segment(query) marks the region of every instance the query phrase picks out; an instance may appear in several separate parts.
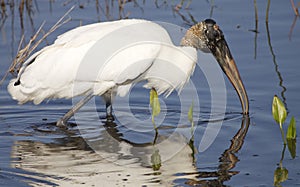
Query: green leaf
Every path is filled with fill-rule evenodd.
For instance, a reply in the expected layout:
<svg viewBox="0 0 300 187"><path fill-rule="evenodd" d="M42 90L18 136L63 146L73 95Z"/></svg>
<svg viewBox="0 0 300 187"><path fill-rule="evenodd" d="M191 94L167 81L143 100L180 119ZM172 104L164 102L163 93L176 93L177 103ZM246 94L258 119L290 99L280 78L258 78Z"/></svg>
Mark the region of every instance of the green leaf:
<svg viewBox="0 0 300 187"><path fill-rule="evenodd" d="M277 167L274 173L274 186L281 186L281 182L283 182L287 180L288 176L288 170L286 168L282 167Z"/></svg>
<svg viewBox="0 0 300 187"><path fill-rule="evenodd" d="M291 118L290 124L289 124L286 136L287 139L296 139L296 124L294 116Z"/></svg>
<svg viewBox="0 0 300 187"><path fill-rule="evenodd" d="M287 139L287 141L288 149L292 158L294 159L296 155L296 139Z"/></svg>
<svg viewBox="0 0 300 187"><path fill-rule="evenodd" d="M286 118L287 114L285 107L281 100L275 95L273 99L272 110L273 117L278 124L280 124L280 128L281 126L284 122Z"/></svg>
<svg viewBox="0 0 300 187"><path fill-rule="evenodd" d="M193 123L193 111L194 103L192 103L189 109L188 114L188 120L191 122L189 123Z"/></svg>
<svg viewBox="0 0 300 187"><path fill-rule="evenodd" d="M160 105L158 95L155 89L151 89L150 94L150 105L152 109L152 121L154 124L154 117L158 115L160 112Z"/></svg>
<svg viewBox="0 0 300 187"><path fill-rule="evenodd" d="M286 138L287 136L287 141L288 149L292 158L294 159L296 155L296 124L295 119L296 118L292 117L288 128Z"/></svg>

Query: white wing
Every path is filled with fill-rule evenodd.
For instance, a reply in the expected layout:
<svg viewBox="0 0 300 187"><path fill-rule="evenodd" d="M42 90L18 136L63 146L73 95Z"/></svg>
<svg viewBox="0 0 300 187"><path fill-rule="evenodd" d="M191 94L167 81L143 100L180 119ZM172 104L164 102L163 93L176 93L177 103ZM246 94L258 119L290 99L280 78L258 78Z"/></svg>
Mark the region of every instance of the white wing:
<svg viewBox="0 0 300 187"><path fill-rule="evenodd" d="M145 77L149 82L143 87L150 88L155 88L159 94L165 93L167 97L171 92L175 90L179 93L185 84L189 81L190 77L194 70L197 60L197 53L195 48L189 47L178 47L170 45L163 45L161 48L160 53L153 65Z"/></svg>
<svg viewBox="0 0 300 187"><path fill-rule="evenodd" d="M93 24L76 28L58 37L54 44L46 47L36 53L26 61L21 69L17 79L13 79L8 86L8 90L14 99L18 100L20 104L31 100L36 104L38 104L47 98L69 98L83 94L92 89L95 95L101 95L109 89L119 87L118 93L122 95L126 94L130 85L135 82L145 79L149 80L148 87L152 86L158 89L159 92L170 91L177 88L181 88L189 77L194 65L189 63L183 67L177 66L184 69L182 76L175 77L169 76L163 77L167 80L158 81L154 76L161 77L161 74L171 75L170 71L166 73L173 63L177 64L180 59L183 61L188 59L186 57L180 58L170 52L165 46L171 46L175 49L181 49L174 47L166 30L155 23L143 20L122 20L111 22ZM161 65L161 59L164 61L173 61L166 66ZM168 80L172 80L170 84Z"/></svg>

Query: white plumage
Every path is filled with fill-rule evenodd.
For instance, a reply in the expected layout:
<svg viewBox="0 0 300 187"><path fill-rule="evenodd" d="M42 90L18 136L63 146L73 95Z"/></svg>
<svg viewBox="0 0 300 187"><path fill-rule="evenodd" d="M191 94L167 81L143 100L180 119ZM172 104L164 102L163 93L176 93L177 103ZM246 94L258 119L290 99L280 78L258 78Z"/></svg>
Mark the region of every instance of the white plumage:
<svg viewBox="0 0 300 187"><path fill-rule="evenodd" d="M81 95L87 95L84 99L74 106L57 124L64 125L71 116L90 99L95 95L102 96L106 102L107 116L111 116L111 100L116 94L123 96L127 94L133 83L146 80L144 87L153 88L160 94L164 93L168 95L175 89L179 92L187 82L194 70L197 59L197 49L208 51L212 52L219 64L234 86L240 98L244 113L248 113L248 98L243 84L222 32L213 20L209 19L194 25L184 35L179 46L174 45L166 29L156 23L144 20L132 19L92 24L73 29L59 36L53 44L42 49L34 54L23 64L17 77L11 80L8 86L8 90L12 97L21 104L31 101L36 105L46 99L63 98L70 98Z"/></svg>
<svg viewBox="0 0 300 187"><path fill-rule="evenodd" d="M129 89L132 83L143 80L149 80L145 87L150 88L155 88L159 94L166 92L169 93L175 89L181 89L189 78L194 69L197 58L196 49L189 47L176 47L172 42L166 30L154 22L132 19L134 20L124 20L100 23L79 27L60 35L52 45L46 47L32 55L24 64L17 78L12 80L8 86L8 90L12 97L21 104L32 101L37 105L46 99L61 98L69 98L87 93L89 90L93 90L93 95L102 95L110 89L116 89L118 95L124 96ZM129 39L130 45L120 45L109 52L100 50L114 47L116 42L121 42L125 38ZM87 67L84 57L89 54ZM121 35L118 33L131 30L131 33L124 33ZM14 84L19 81L19 85ZM85 64L84 68L81 64ZM173 72L176 70L181 72Z"/></svg>

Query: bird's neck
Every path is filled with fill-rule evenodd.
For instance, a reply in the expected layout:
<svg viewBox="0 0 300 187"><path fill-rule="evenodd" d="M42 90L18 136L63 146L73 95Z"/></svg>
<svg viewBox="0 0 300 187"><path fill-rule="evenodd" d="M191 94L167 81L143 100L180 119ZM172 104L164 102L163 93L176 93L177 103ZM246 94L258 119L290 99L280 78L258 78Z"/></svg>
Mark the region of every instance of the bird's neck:
<svg viewBox="0 0 300 187"><path fill-rule="evenodd" d="M185 46L188 47L186 46L194 47L195 49L195 45L194 45L196 41L195 42L196 38L194 37L193 37L192 33L188 30L185 35L182 39L180 44L181 46Z"/></svg>
<svg viewBox="0 0 300 187"><path fill-rule="evenodd" d="M204 52L209 52L209 50L207 47L206 42L206 38L204 37L203 30L203 26L200 21L200 23L197 24L193 26L189 29L186 32L184 36L181 40L180 46L187 46L192 47L196 49L198 49Z"/></svg>
<svg viewBox="0 0 300 187"><path fill-rule="evenodd" d="M189 29L187 31L185 35L182 39L180 45L183 46L188 46L193 47L197 49L200 49L207 48L206 44L205 43L205 36L204 38L202 32L203 28L201 27L203 27L201 23L199 23L193 26Z"/></svg>

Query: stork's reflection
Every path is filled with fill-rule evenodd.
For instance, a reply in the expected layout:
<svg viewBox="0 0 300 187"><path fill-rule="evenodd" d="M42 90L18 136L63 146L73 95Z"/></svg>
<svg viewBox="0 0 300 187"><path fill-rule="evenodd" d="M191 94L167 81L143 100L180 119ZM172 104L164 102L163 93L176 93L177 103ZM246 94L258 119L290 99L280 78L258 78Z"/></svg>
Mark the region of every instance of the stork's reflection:
<svg viewBox="0 0 300 187"><path fill-rule="evenodd" d="M197 176L197 180L190 180L186 183L193 186L197 185L206 186L224 186L224 182L230 180L232 176L236 175L240 172L238 171L233 171L236 165L239 160L236 154L242 147L243 145L246 134L247 134L250 123L250 118L248 115L244 115L242 121L241 126L240 128L235 135L231 140L231 144L229 148L224 151L219 159L219 165L217 171L209 172L203 172L199 171ZM211 180L207 180L208 177Z"/></svg>
<svg viewBox="0 0 300 187"><path fill-rule="evenodd" d="M242 120L241 127L232 139L230 147L223 152L219 159L219 165L214 171L208 172L195 167L195 142L189 140L184 136L179 133L174 132L168 136L162 133L148 133L144 134L146 141L142 142L138 142L130 140L124 135L125 131L121 130L117 123L109 121L104 122L102 131L96 131L84 133L86 131L80 131L82 134L66 132L64 136L54 139L50 142L27 140L16 141L12 151L12 155L13 159L12 166L17 167L26 171L37 174L37 178L41 175L46 175L49 182L64 186L68 185L81 183L86 185L95 186L99 185L100 180L102 186L127 185L135 186L150 185L156 185L171 186L177 183L175 181L182 179L186 185L197 186L224 186L223 183L240 172L234 170L236 164L239 160L236 153L241 149L250 124L250 119L247 115ZM40 185L38 180L30 181L36 185Z"/></svg>

